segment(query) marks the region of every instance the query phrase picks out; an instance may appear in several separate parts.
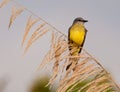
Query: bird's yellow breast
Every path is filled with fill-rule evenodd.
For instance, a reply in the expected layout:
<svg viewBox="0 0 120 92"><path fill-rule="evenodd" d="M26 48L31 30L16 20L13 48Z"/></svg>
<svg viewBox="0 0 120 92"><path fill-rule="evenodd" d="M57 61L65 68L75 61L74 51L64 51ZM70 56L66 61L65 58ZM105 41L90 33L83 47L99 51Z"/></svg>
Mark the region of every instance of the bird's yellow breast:
<svg viewBox="0 0 120 92"><path fill-rule="evenodd" d="M70 30L70 40L71 40L79 45L81 45L83 43L85 34L85 29L83 25L77 24L75 26L74 24Z"/></svg>

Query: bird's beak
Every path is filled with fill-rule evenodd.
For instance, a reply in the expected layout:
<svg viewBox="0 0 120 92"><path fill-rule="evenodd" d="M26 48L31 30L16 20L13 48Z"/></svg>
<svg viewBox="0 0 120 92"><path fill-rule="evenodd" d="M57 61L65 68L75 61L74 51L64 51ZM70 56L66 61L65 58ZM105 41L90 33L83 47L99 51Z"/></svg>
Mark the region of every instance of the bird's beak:
<svg viewBox="0 0 120 92"><path fill-rule="evenodd" d="M83 22L88 22L88 20L83 20Z"/></svg>

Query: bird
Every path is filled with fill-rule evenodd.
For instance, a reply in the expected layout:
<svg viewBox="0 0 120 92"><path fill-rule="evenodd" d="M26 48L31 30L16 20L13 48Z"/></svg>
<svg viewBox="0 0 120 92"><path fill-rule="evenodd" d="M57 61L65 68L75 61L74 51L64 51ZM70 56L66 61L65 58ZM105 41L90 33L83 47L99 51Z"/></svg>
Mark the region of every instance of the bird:
<svg viewBox="0 0 120 92"><path fill-rule="evenodd" d="M86 38L87 30L84 25L87 21L88 22L89 21L84 19L81 17L77 17L79 18L75 18L72 25L69 27L68 32L68 47L70 52L70 56L72 56L79 55L81 52ZM72 64L72 61L71 63L67 65L66 70L68 70ZM78 61L78 60L75 61L77 65Z"/></svg>

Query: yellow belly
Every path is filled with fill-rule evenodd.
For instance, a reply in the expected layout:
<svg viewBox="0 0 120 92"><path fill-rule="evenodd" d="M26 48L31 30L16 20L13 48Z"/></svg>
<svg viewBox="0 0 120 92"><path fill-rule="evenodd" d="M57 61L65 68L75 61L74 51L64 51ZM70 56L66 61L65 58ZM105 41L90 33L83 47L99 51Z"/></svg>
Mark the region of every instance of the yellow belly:
<svg viewBox="0 0 120 92"><path fill-rule="evenodd" d="M70 32L70 40L71 40L77 44L80 45L83 43L85 34L85 29L83 28L78 28L80 27L76 28L78 27L71 29Z"/></svg>

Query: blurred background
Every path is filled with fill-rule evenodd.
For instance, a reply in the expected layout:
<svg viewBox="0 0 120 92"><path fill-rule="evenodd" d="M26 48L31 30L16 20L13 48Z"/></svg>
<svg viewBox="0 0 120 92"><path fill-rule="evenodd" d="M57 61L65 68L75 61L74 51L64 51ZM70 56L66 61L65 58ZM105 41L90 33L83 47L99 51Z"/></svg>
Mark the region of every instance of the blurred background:
<svg viewBox="0 0 120 92"><path fill-rule="evenodd" d="M88 20L89 22L85 24L88 31L88 32L86 40L84 47L87 51L98 59L105 69L112 74L112 76L119 85L120 83L120 77L119 73L120 67L120 53L119 55L120 49L120 35L119 37L120 31L119 32L120 27L119 24L120 20L119 15L120 17L120 1L118 0L102 0L98 1L94 0L90 1L91 0L73 0L60 1L52 0L53 1L45 0L15 0L18 2L29 9L30 10L34 13L39 16L58 29L67 35L68 29L71 25L73 21L76 17L83 17L83 18ZM48 50L49 49L50 41L49 35L45 36L41 39L32 45L32 46L27 53L23 56L24 47L21 47L21 44L26 24L28 18L31 14L29 12L25 11L20 15L17 18L13 23L13 24L9 30L8 27L9 21L11 14L11 7L16 4L10 2L6 5L0 9L0 63L0 92L37 92L38 86L41 86L37 80L44 80L48 81L51 75L51 69L52 65L47 65L44 69L37 71L36 71L38 67L41 62L43 57ZM54 86L51 91L47 88L45 92L54 92L57 86ZM31 28L31 32L33 32L35 27ZM42 88L45 82L39 82L43 84ZM1 3L3 1L1 0L0 0ZM57 82L54 84L57 85ZM38 85L37 87L36 85L37 83Z"/></svg>

